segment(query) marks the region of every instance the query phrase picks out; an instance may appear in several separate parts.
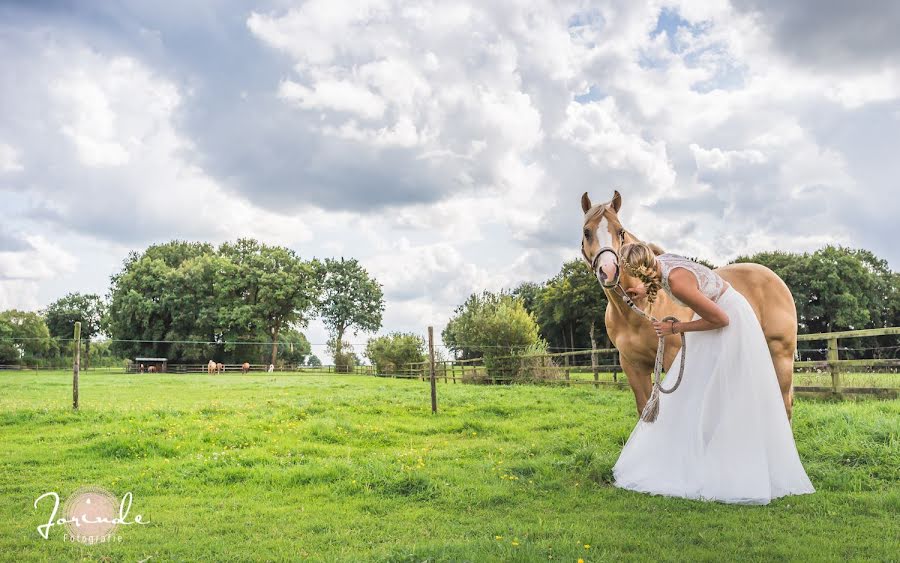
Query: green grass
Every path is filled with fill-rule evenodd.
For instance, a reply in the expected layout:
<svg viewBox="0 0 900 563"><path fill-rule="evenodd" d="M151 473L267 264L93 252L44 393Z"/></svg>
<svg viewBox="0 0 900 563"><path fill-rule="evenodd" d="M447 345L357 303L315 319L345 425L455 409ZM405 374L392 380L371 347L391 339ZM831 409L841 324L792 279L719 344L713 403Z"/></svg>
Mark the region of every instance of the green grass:
<svg viewBox="0 0 900 563"><path fill-rule="evenodd" d="M780 499L767 506L736 506L651 496L620 490L610 484L612 467L636 420L631 393L613 388L439 384L439 415L431 415L427 383L357 376L251 375L132 375L84 372L81 378L81 413L71 412L71 374L62 373L0 373L0 560L50 560L246 561L251 560L517 561L704 560L898 560L900 553L900 401L796 401L794 429L801 457L817 493ZM33 509L33 501L45 491L56 490L63 498L84 484L104 487L119 495L133 491L132 515L141 514L152 524L124 528L121 542L87 547L63 541L60 526L44 541L35 530L48 516Z"/></svg>

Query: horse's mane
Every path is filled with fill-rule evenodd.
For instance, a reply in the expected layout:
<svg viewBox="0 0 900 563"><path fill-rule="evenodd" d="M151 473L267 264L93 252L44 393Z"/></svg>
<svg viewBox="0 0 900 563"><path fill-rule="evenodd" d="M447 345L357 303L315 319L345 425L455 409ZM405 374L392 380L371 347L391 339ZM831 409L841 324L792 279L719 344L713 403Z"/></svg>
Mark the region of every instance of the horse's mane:
<svg viewBox="0 0 900 563"><path fill-rule="evenodd" d="M655 255L660 255L665 253L665 251L662 247L655 243L649 242L647 243L646 243L653 251Z"/></svg>

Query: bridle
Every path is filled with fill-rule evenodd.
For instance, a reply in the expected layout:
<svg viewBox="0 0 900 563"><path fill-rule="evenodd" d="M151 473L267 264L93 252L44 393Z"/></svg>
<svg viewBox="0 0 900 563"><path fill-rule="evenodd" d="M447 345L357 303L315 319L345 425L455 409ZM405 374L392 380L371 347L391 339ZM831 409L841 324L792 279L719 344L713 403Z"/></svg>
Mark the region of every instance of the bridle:
<svg viewBox="0 0 900 563"><path fill-rule="evenodd" d="M618 253L615 248L608 246L601 247L593 258L590 258L585 251L584 246L584 239L582 239L581 250L582 254L590 266L595 275L602 286L607 287L603 282L600 277L599 261L603 254L607 252L611 253L615 260L616 270L615 275L612 281L615 285L614 287L620 287L619 283L620 271L620 258ZM619 238L620 248L625 242L625 229L620 229L618 234Z"/></svg>

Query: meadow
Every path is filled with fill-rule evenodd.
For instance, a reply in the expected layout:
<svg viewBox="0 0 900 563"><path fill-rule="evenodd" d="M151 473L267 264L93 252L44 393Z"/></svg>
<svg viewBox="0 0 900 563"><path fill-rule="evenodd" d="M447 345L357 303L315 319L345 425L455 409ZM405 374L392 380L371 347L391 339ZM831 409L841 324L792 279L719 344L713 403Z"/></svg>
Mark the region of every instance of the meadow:
<svg viewBox="0 0 900 563"><path fill-rule="evenodd" d="M427 382L358 376L278 374L172 375L81 372L81 411L72 412L70 372L4 372L0 374L0 559L22 561L94 560L99 561L276 561L301 559L331 561L609 561L613 560L888 561L900 560L900 400L829 401L797 398L793 426L801 458L817 493L779 499L766 506L737 506L643 495L611 486L611 469L636 420L631 392L612 387L438 384L439 414L431 414ZM98 485L118 495L133 492L132 516L140 513L149 524L120 527L121 542L89 546L63 541L60 526L45 541L35 530L49 515L33 506L37 496L55 490L63 498L84 485Z"/></svg>

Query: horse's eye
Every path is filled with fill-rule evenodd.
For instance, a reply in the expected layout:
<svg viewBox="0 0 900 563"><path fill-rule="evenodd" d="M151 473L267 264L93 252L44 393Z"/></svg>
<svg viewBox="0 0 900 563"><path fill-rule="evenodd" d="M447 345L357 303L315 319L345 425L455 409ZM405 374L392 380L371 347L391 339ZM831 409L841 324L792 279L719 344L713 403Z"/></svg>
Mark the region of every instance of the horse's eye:
<svg viewBox="0 0 900 563"><path fill-rule="evenodd" d="M590 230L586 228L584 230L584 235L586 238L590 238Z"/></svg>

